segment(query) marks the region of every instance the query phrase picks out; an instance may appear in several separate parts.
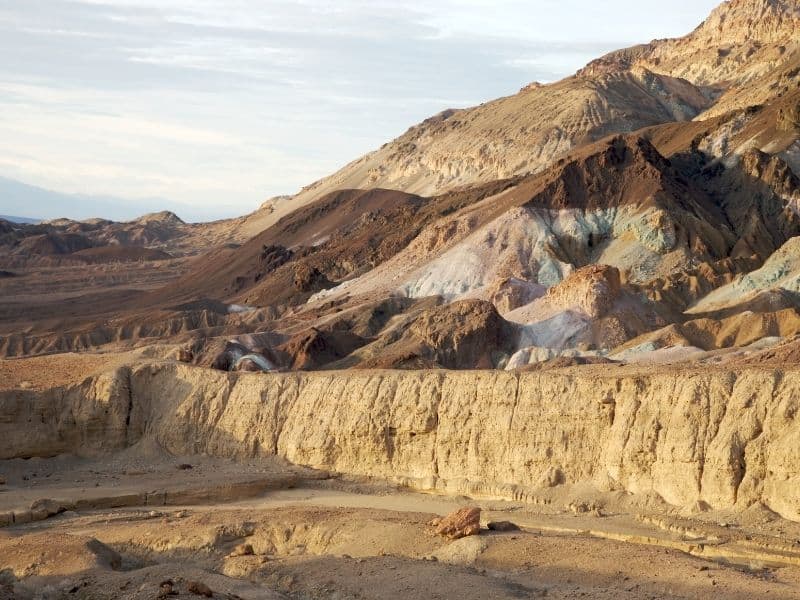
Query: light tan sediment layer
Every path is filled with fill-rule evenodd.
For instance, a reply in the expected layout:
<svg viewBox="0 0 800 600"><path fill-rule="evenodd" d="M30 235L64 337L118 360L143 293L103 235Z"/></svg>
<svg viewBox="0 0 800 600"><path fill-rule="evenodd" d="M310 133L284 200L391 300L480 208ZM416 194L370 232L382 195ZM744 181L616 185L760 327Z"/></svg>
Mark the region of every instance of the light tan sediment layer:
<svg viewBox="0 0 800 600"><path fill-rule="evenodd" d="M161 363L121 369L86 380L81 385L42 392L10 391L0 393L0 458L53 455L64 452L101 453L125 448L143 439L152 439L174 454L202 454L241 458L276 454L296 464L405 482L414 487L522 498L530 490L565 483L589 483L600 489L657 495L675 506L690 509L702 502L719 509L744 509L758 501L785 517L800 520L800 370L763 370L637 373L625 370L554 371L537 373L425 371L322 372L267 375L237 375L174 364Z"/></svg>

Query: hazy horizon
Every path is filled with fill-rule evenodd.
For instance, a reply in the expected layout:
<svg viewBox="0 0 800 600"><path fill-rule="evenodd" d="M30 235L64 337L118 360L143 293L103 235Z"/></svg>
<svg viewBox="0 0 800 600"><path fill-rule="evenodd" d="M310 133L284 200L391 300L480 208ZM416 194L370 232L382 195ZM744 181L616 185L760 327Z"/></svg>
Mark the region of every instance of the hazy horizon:
<svg viewBox="0 0 800 600"><path fill-rule="evenodd" d="M221 5L207 0L0 0L0 48L7 58L0 66L0 133L7 142L0 153L0 176L64 194L109 197L120 204L117 214L94 215L115 219L141 205L139 198L164 198L164 207L191 221L247 214L270 196L292 193L402 133L408 127L446 108L469 106L514 92L531 81L552 81L567 76L593 58L608 51L657 38L683 35L693 29L718 2L679 0L668 5L651 1L617 0L600 5L572 0L433 2L343 0L334 4L317 0L263 2L236 0ZM37 214L36 207L14 205L0 196L0 213L24 217L78 216L88 209L78 197L60 214Z"/></svg>

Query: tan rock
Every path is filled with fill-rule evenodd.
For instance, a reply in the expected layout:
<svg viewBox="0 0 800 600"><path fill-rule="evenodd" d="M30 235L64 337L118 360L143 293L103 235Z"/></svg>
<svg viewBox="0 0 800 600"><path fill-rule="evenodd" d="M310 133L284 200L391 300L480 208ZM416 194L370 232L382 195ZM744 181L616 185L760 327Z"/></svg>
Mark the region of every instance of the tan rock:
<svg viewBox="0 0 800 600"><path fill-rule="evenodd" d="M97 558L98 562L113 570L119 570L122 565L122 558L117 552L105 544L96 539L93 538L86 542L86 548L92 552Z"/></svg>
<svg viewBox="0 0 800 600"><path fill-rule="evenodd" d="M478 534L480 530L480 518L481 510L477 507L466 507L457 510L449 514L440 521L436 527L436 533L450 539L457 539Z"/></svg>
<svg viewBox="0 0 800 600"><path fill-rule="evenodd" d="M491 491L496 497L521 498L540 485L556 464L560 473L557 483L594 485L598 489L657 496L679 509L689 509L701 501L716 510L745 510L758 501L785 518L800 519L800 422L793 418L800 393L800 370L744 367L734 371L716 369L636 373L591 369L584 374L549 371L526 373L491 371L365 371L269 374L262 377L239 376L170 362L122 370L115 376L102 375L72 387L20 402L17 391L0 392L0 457L50 455L56 447L62 452L81 452L88 447L112 449L150 439L177 457L199 453L233 459L275 454L295 464L355 475L396 479L412 487L467 493ZM132 401L127 437L117 428L117 415L125 415ZM15 514L15 524L31 518L30 510ZM145 505L145 495L131 495L130 504ZM107 506L125 506L117 496ZM130 381L130 393L119 383ZM99 504L94 500L78 510Z"/></svg>
<svg viewBox="0 0 800 600"><path fill-rule="evenodd" d="M37 515L45 515L40 518L46 518L76 507L74 503L66 502L50 499L38 499L31 504L30 508L31 512Z"/></svg>

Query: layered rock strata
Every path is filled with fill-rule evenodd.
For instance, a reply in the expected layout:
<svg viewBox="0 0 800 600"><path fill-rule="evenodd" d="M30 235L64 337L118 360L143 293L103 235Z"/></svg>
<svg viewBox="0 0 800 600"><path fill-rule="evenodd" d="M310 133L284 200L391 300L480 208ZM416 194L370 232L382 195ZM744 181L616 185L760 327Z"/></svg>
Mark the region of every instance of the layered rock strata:
<svg viewBox="0 0 800 600"><path fill-rule="evenodd" d="M296 373L268 375L222 373L175 364L155 364L119 370L87 380L80 385L46 392L10 391L0 394L0 458L43 456L61 453L103 453L122 449L147 438L176 454L204 454L238 458L278 455L295 463L352 474L387 478L419 488L519 497L529 490L558 484L589 483L601 489L659 496L672 505L689 509L703 502L715 508L744 509L759 502L788 518L800 520L800 370L747 370L641 374L620 368L620 373L555 371L530 373L425 371Z"/></svg>

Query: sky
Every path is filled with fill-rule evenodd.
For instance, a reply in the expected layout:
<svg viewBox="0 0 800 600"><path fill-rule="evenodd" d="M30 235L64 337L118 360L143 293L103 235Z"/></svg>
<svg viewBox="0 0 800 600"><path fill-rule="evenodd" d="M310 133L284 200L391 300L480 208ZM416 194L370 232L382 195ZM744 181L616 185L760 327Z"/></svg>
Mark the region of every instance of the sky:
<svg viewBox="0 0 800 600"><path fill-rule="evenodd" d="M0 177L77 196L57 214L37 214L37 207L4 197L0 186L0 214L51 218L57 216L86 217L83 197L112 197L106 218L129 216L159 203L189 221L247 214L272 195L291 194L404 132L408 127L444 109L465 107L515 92L531 81L551 82L568 75L599 54L636 43L688 33L712 10L717 0L608 0L604 2L569 0L217 0L0 0Z"/></svg>

